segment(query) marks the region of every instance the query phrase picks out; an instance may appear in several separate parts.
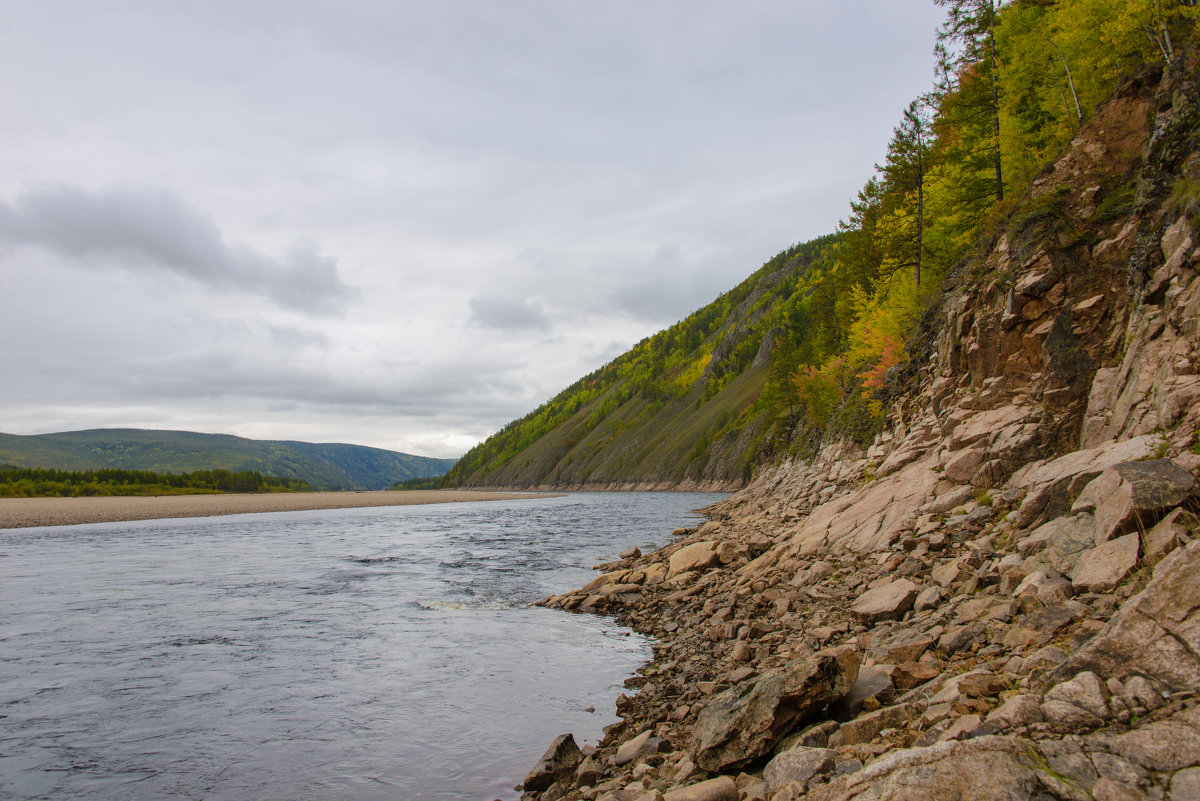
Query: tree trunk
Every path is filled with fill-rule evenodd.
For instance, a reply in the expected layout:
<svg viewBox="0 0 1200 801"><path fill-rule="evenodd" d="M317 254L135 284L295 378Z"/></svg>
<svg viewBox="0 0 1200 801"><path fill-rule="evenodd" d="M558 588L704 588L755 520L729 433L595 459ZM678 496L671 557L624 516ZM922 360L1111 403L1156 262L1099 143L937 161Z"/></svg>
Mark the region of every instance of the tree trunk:
<svg viewBox="0 0 1200 801"><path fill-rule="evenodd" d="M988 37L991 72L991 84L992 94L991 105L993 128L993 148L996 195L997 202L1002 202L1004 198L1000 144L1000 128L998 94L998 82L996 52L994 31L989 28Z"/></svg>

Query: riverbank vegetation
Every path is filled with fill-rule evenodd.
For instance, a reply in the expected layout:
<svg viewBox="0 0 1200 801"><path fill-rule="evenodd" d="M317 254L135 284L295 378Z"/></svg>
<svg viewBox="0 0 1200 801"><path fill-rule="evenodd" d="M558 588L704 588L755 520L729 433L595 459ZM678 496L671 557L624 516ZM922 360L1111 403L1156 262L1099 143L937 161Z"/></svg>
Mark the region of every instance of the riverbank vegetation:
<svg viewBox="0 0 1200 801"><path fill-rule="evenodd" d="M300 479L265 476L255 471L204 470L182 473L158 473L150 471L113 469L70 471L41 468L0 467L0 497L24 497L129 496L240 493L299 492L310 490L310 486Z"/></svg>

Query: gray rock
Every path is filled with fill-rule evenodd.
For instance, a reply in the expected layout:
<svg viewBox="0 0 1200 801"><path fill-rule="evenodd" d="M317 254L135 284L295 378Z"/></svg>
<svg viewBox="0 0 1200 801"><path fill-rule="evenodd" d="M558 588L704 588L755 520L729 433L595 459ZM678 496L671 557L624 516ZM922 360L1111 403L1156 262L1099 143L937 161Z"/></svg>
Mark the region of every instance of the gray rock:
<svg viewBox="0 0 1200 801"><path fill-rule="evenodd" d="M773 792L786 784L794 782L805 784L815 776L832 771L836 765L836 752L830 749L797 747L778 755L768 763L763 772L763 778L768 793Z"/></svg>
<svg viewBox="0 0 1200 801"><path fill-rule="evenodd" d="M700 712L695 726L693 760L700 768L714 772L740 767L757 758L768 754L789 731L806 716L845 695L857 679L859 664L858 653L845 648L792 661L753 680L720 693Z"/></svg>
<svg viewBox="0 0 1200 801"><path fill-rule="evenodd" d="M864 623L871 624L884 620L898 619L911 608L920 588L909 579L900 579L867 591L858 598L851 607L851 612Z"/></svg>
<svg viewBox="0 0 1200 801"><path fill-rule="evenodd" d="M539 792L548 788L557 781L570 775L583 758L580 750L574 740L572 734L568 733L555 738L540 760L524 779L523 787L526 792Z"/></svg>

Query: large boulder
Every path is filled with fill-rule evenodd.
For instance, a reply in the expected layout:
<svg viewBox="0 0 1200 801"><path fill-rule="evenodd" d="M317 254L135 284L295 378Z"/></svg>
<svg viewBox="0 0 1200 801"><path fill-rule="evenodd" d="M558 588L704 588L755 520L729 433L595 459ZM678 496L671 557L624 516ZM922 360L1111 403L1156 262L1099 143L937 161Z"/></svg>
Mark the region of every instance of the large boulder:
<svg viewBox="0 0 1200 801"><path fill-rule="evenodd" d="M696 722L693 757L695 764L704 770L720 772L740 767L767 754L805 717L843 696L852 688L858 676L859 658L857 652L847 649L838 649L795 660L717 695L701 712Z"/></svg>
<svg viewBox="0 0 1200 801"><path fill-rule="evenodd" d="M1094 509L1097 544L1125 533L1137 530L1148 530L1169 511L1193 497L1197 489L1196 479L1189 471L1170 459L1153 460L1119 463L1107 469L1085 487L1073 507L1076 511Z"/></svg>

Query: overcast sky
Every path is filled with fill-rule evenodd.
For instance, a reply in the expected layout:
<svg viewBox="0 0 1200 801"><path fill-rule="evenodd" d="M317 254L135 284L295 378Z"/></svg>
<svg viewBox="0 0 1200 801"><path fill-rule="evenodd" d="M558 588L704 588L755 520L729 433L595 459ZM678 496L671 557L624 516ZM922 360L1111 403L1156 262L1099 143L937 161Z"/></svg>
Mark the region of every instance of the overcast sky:
<svg viewBox="0 0 1200 801"><path fill-rule="evenodd" d="M0 0L0 387L0 432L26 434L99 427L177 428L260 438L350 442L433 456L455 456L641 340L710 301L789 245L832 231L879 160L904 105L932 84L932 47L940 10L924 0L763 0L755 2L564 0Z"/></svg>

